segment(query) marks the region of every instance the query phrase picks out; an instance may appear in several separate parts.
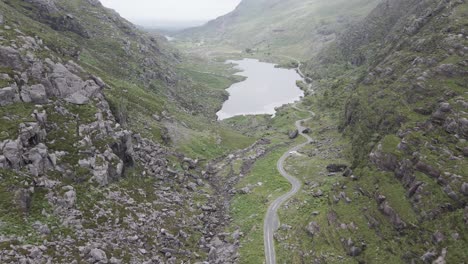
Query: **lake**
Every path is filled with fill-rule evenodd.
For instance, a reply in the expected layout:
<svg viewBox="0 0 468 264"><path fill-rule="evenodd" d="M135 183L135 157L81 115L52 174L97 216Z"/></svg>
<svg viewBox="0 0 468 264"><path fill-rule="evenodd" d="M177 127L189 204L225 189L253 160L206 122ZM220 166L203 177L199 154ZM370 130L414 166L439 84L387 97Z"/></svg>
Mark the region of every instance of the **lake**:
<svg viewBox="0 0 468 264"><path fill-rule="evenodd" d="M291 69L275 68L275 64L267 63L254 59L244 59L242 60L232 60L225 62L235 64L235 68L241 71L235 74L247 77L244 81L234 84L227 90L230 95L228 100L224 103L222 108L217 114L219 120L227 119L234 116L243 115L275 114L275 108L298 100L305 94L296 85L296 81L303 79L295 70Z"/></svg>

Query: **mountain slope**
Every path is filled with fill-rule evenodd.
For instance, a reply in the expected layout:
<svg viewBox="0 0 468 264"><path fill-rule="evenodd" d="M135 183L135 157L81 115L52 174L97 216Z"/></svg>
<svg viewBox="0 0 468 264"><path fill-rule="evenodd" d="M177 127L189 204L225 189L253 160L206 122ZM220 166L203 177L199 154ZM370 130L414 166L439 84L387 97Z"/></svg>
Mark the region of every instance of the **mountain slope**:
<svg viewBox="0 0 468 264"><path fill-rule="evenodd" d="M254 0L243 0L233 12L209 22L204 26L187 30L180 33L179 36L189 38L193 41L202 41L208 44L213 43L231 46L235 48L252 50L262 54L267 53L285 54L298 57L309 56L319 51L322 47L335 39L336 35L343 31L348 25L364 16L379 2L375 0L354 0L350 1L338 0L327 1L313 0L302 1L298 0L276 1Z"/></svg>
<svg viewBox="0 0 468 264"><path fill-rule="evenodd" d="M212 126L213 118L225 95L224 89L236 80L221 75L194 73L180 61L180 55L166 44L163 38L145 34L111 10L105 8L96 0L7 0L0 3L0 263L75 263L141 263L149 261L170 263L207 260L211 251L211 260L229 263L236 259L234 248L235 239L226 239L218 234L227 220L217 188L205 173L205 160L222 156L236 149L248 147L255 141L220 125Z"/></svg>
<svg viewBox="0 0 468 264"><path fill-rule="evenodd" d="M465 1L395 0L382 2L364 19L345 32L332 44L303 66L303 70L311 79L317 95L305 99L304 104L310 105L315 112L322 113L311 126L317 126L315 133L318 144L302 154L309 156L291 160L290 164L307 183L305 193L289 203L282 215L283 223L293 229L283 229L278 232L280 259L284 261L325 263L342 261L352 263L464 263L467 257L465 252L468 216L467 117L468 88L466 50L468 44L466 35L468 5ZM316 165L335 162L318 157L316 148L329 154L332 148L323 145L338 145L349 140L350 149L343 148L338 154L332 155L336 161L351 164L350 169L336 174L331 170Z"/></svg>

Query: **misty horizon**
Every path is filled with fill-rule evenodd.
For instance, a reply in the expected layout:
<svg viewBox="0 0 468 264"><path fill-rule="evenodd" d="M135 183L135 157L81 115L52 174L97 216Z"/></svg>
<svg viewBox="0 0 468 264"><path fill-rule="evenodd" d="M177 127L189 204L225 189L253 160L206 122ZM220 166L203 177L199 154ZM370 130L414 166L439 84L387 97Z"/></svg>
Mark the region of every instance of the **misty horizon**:
<svg viewBox="0 0 468 264"><path fill-rule="evenodd" d="M131 2L124 0L101 0L102 4L107 7L113 9L126 19L135 24L145 27L154 28L175 29L179 29L191 27L200 26L211 20L215 19L232 11L237 7L241 0L202 0L198 1L186 0L175 0L171 1L155 0L136 0Z"/></svg>
<svg viewBox="0 0 468 264"><path fill-rule="evenodd" d="M133 23L139 26L150 29L176 30L177 30L194 27L202 26L211 20L174 20L142 19L136 19L131 21Z"/></svg>

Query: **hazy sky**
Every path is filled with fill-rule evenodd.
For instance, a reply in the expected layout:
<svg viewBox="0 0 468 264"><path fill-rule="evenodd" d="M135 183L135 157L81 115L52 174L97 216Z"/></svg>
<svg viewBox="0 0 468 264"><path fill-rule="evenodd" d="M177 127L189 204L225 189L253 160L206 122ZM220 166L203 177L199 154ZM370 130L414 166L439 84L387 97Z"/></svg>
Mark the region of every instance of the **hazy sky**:
<svg viewBox="0 0 468 264"><path fill-rule="evenodd" d="M180 21L189 21L210 20L227 13L233 10L241 0L100 0L106 6L116 10L122 16L134 22L153 20Z"/></svg>

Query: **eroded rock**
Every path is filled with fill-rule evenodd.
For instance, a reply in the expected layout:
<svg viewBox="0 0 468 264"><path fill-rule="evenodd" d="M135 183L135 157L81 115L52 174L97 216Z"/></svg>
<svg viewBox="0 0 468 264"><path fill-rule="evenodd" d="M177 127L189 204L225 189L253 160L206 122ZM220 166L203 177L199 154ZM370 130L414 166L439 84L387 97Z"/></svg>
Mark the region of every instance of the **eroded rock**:
<svg viewBox="0 0 468 264"><path fill-rule="evenodd" d="M48 149L43 143L39 143L37 146L29 150L27 154L27 158L29 171L32 175L38 177L36 176L42 175L49 169L53 166L49 160Z"/></svg>
<svg viewBox="0 0 468 264"><path fill-rule="evenodd" d="M15 103L20 101L19 98L19 96L15 89L11 87L5 87L7 88L0 89L0 106L4 106Z"/></svg>
<svg viewBox="0 0 468 264"><path fill-rule="evenodd" d="M16 49L12 48L13 47L0 46L0 67L10 68L11 69L20 71L23 70L24 66L20 54Z"/></svg>
<svg viewBox="0 0 468 264"><path fill-rule="evenodd" d="M390 153L384 153L382 149L382 145L380 144L379 144L376 150L372 152L369 156L370 160L378 167L382 170L389 171L395 171L399 166L398 160L396 156Z"/></svg>
<svg viewBox="0 0 468 264"><path fill-rule="evenodd" d="M21 98L23 102L29 103L31 102L37 104L43 104L47 103L48 100L45 87L41 84L37 84L37 85L28 86L26 85L21 88Z"/></svg>
<svg viewBox="0 0 468 264"><path fill-rule="evenodd" d="M17 141L8 140L4 145L2 152L7 162L9 168L10 168L18 170L22 165L23 164L21 156L22 156L22 148L19 141L15 140Z"/></svg>
<svg viewBox="0 0 468 264"><path fill-rule="evenodd" d="M378 207L381 212L389 219L393 226L397 229L402 229L406 228L406 224L400 217L395 210L391 207L389 203L384 196L380 195L377 198L377 202L379 205Z"/></svg>

